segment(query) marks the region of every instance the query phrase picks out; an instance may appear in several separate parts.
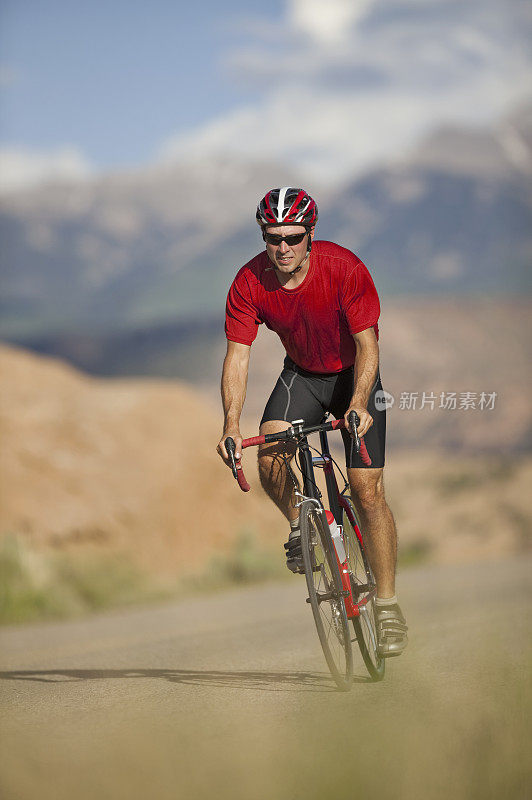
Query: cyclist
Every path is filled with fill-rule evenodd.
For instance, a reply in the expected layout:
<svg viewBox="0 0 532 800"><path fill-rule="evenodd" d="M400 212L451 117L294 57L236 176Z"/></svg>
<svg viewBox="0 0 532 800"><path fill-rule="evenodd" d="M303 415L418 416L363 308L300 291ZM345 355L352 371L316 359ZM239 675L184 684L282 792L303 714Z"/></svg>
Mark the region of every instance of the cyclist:
<svg viewBox="0 0 532 800"><path fill-rule="evenodd" d="M358 434L364 436L372 464L369 468L363 463L348 432L342 431L351 496L360 517L377 586L376 609L380 655L398 656L407 645L407 625L395 594L397 538L394 518L386 502L383 481L385 446L386 411L374 400L382 388L379 373L378 321L380 308L377 292L366 266L351 251L329 241L313 241L319 208L303 188L285 187L270 190L258 204L256 216L266 248L239 270L228 292L226 310L227 349L222 374L222 399L225 419L223 435L217 449L226 464L230 462L223 442L230 436L235 440L237 462L242 456L239 424L246 391L250 350L261 322L278 334L286 350L283 369L267 403L260 425L260 434L281 432L295 419L303 419L307 425L318 424L328 411L337 418L355 410L360 419ZM290 523L290 533L286 545L288 567L292 572L303 572L297 507L292 482L284 461L293 457L294 450L282 443L263 445L259 451L259 472L262 486Z"/></svg>

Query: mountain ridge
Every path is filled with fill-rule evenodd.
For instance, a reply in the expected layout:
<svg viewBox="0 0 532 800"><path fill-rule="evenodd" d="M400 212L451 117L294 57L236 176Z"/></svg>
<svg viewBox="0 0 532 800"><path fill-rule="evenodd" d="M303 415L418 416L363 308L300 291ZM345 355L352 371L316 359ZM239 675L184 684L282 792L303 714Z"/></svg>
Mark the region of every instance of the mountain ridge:
<svg viewBox="0 0 532 800"><path fill-rule="evenodd" d="M56 332L131 330L171 322L187 322L218 313L236 270L263 247L252 214L258 198L271 184L303 181L283 165L240 163L234 159L160 167L147 173L109 176L87 185L41 189L1 199L0 234L4 243L2 259L2 316L0 335L16 343ZM532 289L530 263L532 248L532 195L524 160L519 168L493 143L510 124L504 121L494 130L455 129L450 142L448 129L422 143L409 157L367 173L340 190L321 193L318 186L306 187L320 199L319 238L334 240L354 250L368 265L382 294L487 292L518 293ZM526 106L512 117L526 164L530 165L530 109ZM485 150L489 140L488 154L475 167L467 154Z"/></svg>

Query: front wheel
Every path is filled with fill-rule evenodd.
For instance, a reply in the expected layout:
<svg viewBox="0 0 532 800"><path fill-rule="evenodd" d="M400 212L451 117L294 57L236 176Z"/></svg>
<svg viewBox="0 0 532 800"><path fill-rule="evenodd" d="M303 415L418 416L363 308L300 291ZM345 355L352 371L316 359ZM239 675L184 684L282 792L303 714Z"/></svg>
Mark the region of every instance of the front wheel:
<svg viewBox="0 0 532 800"><path fill-rule="evenodd" d="M343 520L344 541L350 572L351 588L354 601L359 605L360 615L353 617L352 621L357 640L364 663L369 674L374 681L379 681L383 679L385 672L385 660L378 654L377 639L377 631L375 609L375 582L371 568L368 561L365 549L361 543L344 509ZM350 505L359 534L360 529L351 503Z"/></svg>
<svg viewBox="0 0 532 800"><path fill-rule="evenodd" d="M346 691L351 688L353 666L351 636L343 596L343 589L335 551L325 513L312 501L304 501L300 509L300 526L302 553L309 596L307 601L311 605L318 634L326 660L332 675L339 689Z"/></svg>

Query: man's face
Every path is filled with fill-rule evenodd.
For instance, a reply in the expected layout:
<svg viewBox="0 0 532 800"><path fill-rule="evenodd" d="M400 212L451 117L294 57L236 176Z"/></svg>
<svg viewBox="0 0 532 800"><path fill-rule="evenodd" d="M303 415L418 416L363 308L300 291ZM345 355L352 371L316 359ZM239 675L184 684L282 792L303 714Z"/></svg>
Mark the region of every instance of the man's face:
<svg viewBox="0 0 532 800"><path fill-rule="evenodd" d="M300 243L288 245L286 241L282 241L278 244L271 244L266 241L266 250L269 257L272 262L280 272L289 273L296 269L305 259L307 254L308 235L313 238L315 229L311 228L310 234L304 236ZM306 234L306 228L300 225L279 225L277 226L268 226L265 232L277 236L291 236L297 234Z"/></svg>

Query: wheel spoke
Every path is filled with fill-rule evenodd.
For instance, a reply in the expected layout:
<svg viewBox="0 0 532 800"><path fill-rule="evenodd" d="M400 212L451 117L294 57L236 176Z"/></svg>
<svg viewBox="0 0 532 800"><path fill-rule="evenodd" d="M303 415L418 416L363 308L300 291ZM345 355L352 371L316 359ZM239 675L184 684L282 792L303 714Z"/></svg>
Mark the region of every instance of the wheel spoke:
<svg viewBox="0 0 532 800"><path fill-rule="evenodd" d="M380 680L384 675L385 661L378 655L377 644L377 637L373 596L368 597L369 592L368 587L374 588L375 584L372 572L368 562L365 558L362 547L345 511L343 516L344 530L344 537L350 570L352 587L356 602L366 601L360 607L360 616L353 618L353 625L359 647L363 660L370 675L375 680ZM357 586L361 588L357 593Z"/></svg>
<svg viewBox="0 0 532 800"><path fill-rule="evenodd" d="M342 586L337 564L332 555L332 541L327 527L322 527L321 518L311 506L304 503L301 510L301 535L309 599L313 612L316 626L324 654L332 674L339 688L344 689L350 688L352 671L352 661L351 640L342 595ZM323 539L329 536L329 544Z"/></svg>

